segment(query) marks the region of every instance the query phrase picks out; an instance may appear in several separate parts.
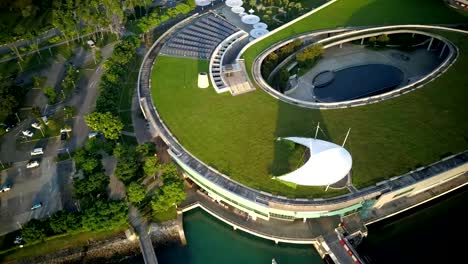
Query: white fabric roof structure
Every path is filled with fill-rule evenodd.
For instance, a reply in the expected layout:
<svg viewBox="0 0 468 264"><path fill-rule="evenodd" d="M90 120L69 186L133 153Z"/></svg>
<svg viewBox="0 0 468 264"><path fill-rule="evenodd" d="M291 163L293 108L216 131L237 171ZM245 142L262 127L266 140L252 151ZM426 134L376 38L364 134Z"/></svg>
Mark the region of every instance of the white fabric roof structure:
<svg viewBox="0 0 468 264"><path fill-rule="evenodd" d="M311 186L327 186L335 183L347 176L352 166L352 158L350 154L347 150L340 146L330 142L311 138L292 137L282 138L283 139L288 140L308 147L310 151L310 158L304 165L296 170L282 176L276 177L279 179L300 185Z"/></svg>
<svg viewBox="0 0 468 264"><path fill-rule="evenodd" d="M195 4L198 6L206 6L210 4L211 4L211 0L195 0Z"/></svg>
<svg viewBox="0 0 468 264"><path fill-rule="evenodd" d="M250 31L250 35L254 38L258 38L268 33L269 31L267 29L259 28L255 28Z"/></svg>
<svg viewBox="0 0 468 264"><path fill-rule="evenodd" d="M260 22L260 18L258 16L254 15L246 15L241 17L242 22L246 24L252 24L252 25L257 23Z"/></svg>
<svg viewBox="0 0 468 264"><path fill-rule="evenodd" d="M246 9L240 6L235 6L237 7L232 7L231 10L233 13L239 14L244 12L245 10Z"/></svg>
<svg viewBox="0 0 468 264"><path fill-rule="evenodd" d="M243 1L241 0L226 0L225 3L227 6L232 7L239 7L243 5Z"/></svg>
<svg viewBox="0 0 468 264"><path fill-rule="evenodd" d="M268 27L268 25L266 23L260 22L253 25L254 30L255 29L267 29Z"/></svg>

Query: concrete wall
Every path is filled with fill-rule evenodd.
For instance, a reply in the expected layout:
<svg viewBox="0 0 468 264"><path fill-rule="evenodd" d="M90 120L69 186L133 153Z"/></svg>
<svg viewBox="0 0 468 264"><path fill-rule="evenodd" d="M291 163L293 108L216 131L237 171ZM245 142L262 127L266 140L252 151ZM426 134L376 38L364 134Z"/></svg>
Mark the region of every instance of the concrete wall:
<svg viewBox="0 0 468 264"><path fill-rule="evenodd" d="M414 33L428 36L446 43L450 54L438 67L421 79L403 87L381 94L353 100L329 103L306 101L290 97L272 88L264 78L261 73L261 66L264 59L272 52L295 39L295 38L279 42L260 53L255 60L252 69L252 74L256 84L272 96L287 103L303 107L315 109L332 109L354 107L381 102L381 101L397 97L422 87L427 83L432 81L437 78L451 67L455 62L458 57L458 49L448 40L438 35L428 32L422 30L438 29L448 31L452 31L467 34L468 32L444 27L420 25L398 25L391 26L364 28L349 28L347 32L336 35L315 42L323 44L325 48L374 35L393 33ZM309 36L313 36L324 32L315 31L299 36L302 38ZM334 34L334 29L329 31ZM290 56L287 58L294 58L294 56Z"/></svg>
<svg viewBox="0 0 468 264"><path fill-rule="evenodd" d="M462 175L468 171L468 163L462 165L446 171L425 180L413 183L406 186L402 188L396 189L390 192L384 194L379 197L375 203L373 207L377 208L381 207L387 203L400 198L406 197L410 197L424 191L434 187L442 183Z"/></svg>
<svg viewBox="0 0 468 264"><path fill-rule="evenodd" d="M246 199L208 180L183 162L173 153L169 151L170 154L173 159L184 171L186 176L207 192L209 196L218 201L222 201L242 211L247 213L254 218L258 217L268 221L271 214L281 215L292 219L317 218L326 216L343 215L348 212L356 210L361 207L361 203L364 199L359 198L337 206L336 210L328 210L322 209L318 206L310 206L309 210L302 208L295 211L294 208L285 207L281 208L275 208L275 205L270 204L264 204Z"/></svg>

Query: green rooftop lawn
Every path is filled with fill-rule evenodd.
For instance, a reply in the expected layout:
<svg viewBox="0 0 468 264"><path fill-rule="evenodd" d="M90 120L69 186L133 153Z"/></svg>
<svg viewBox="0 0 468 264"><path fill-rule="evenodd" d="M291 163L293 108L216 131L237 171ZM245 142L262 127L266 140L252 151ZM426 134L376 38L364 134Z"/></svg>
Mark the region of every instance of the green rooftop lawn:
<svg viewBox="0 0 468 264"><path fill-rule="evenodd" d="M291 186L272 179L271 175L281 175L291 170L290 157L297 154L285 145L274 140L279 136L313 136L318 121L326 133L319 134L319 138L341 144L349 127L351 132L346 145L353 157L353 183L358 187L363 187L436 161L450 154L468 149L468 124L465 111L468 94L468 79L465 72L468 67L468 57L464 52L468 47L468 36L456 33L442 33L461 48L461 55L455 65L445 74L423 88L400 97L376 104L347 109L320 111L300 108L277 100L260 90L234 97L228 93L216 94L212 88L204 89L197 88L197 72L208 71L208 61L158 56L152 76L152 96L157 108L168 127L183 145L197 157L243 184L275 194L297 197L332 196L344 191L329 191L324 194L322 187ZM299 22L297 29L287 29L248 50L246 57L252 60L260 50L279 39L304 31L343 25L406 23L454 23L464 19L436 0L392 0L385 1L341 0L307 19L307 23Z"/></svg>
<svg viewBox="0 0 468 264"><path fill-rule="evenodd" d="M302 33L319 29L351 26L374 25L411 24L439 24L462 23L468 23L468 17L461 14L449 7L445 5L443 0L339 0L325 8L290 26L257 43L251 47L244 53L244 57L249 73L251 64L257 55L262 51L274 43L286 38Z"/></svg>

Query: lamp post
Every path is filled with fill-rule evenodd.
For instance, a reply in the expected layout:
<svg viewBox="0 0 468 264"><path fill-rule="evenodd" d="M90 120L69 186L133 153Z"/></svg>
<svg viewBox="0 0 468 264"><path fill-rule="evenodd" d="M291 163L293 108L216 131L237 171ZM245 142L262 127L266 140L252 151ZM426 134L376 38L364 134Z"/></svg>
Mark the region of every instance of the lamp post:
<svg viewBox="0 0 468 264"><path fill-rule="evenodd" d="M18 120L18 123L22 122L21 121L17 113L15 113L16 116Z"/></svg>
<svg viewBox="0 0 468 264"><path fill-rule="evenodd" d="M66 150L68 154L70 159L71 159L71 156L68 148L66 148Z"/></svg>

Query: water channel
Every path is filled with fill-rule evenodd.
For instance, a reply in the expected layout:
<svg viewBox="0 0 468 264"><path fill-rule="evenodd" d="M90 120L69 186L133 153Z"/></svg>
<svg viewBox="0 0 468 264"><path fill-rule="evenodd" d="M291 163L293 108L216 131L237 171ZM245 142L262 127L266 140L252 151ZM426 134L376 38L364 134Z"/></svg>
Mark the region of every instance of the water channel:
<svg viewBox="0 0 468 264"><path fill-rule="evenodd" d="M281 244L277 245L272 241L261 239L248 234L240 230L235 231L229 226L210 215L201 209L195 209L184 214L184 228L187 240L187 246L183 247L175 245L156 249L159 264L216 264L220 263L227 264L272 264L272 257L280 264L292 263L297 264L324 264L313 245L299 245ZM141 257L139 257L119 263L125 263L140 264L144 263Z"/></svg>
<svg viewBox="0 0 468 264"><path fill-rule="evenodd" d="M468 202L468 188L464 188L453 193L430 202L425 205L413 209L403 214L369 226L369 235L358 248L359 253L369 264L404 263L459 263L464 255L464 241L468 234L464 225L465 219L462 214L466 211L466 202ZM270 264L273 257L280 264L290 263L299 264L324 264L312 245L290 245L282 244L276 245L272 242L252 236L241 231L235 231L229 226L216 219L201 209L196 209L184 214L184 227L188 245L184 247L174 245L157 248L158 262L164 264L210 264L214 263L233 264ZM144 264L143 260L141 256L119 262L131 264Z"/></svg>

